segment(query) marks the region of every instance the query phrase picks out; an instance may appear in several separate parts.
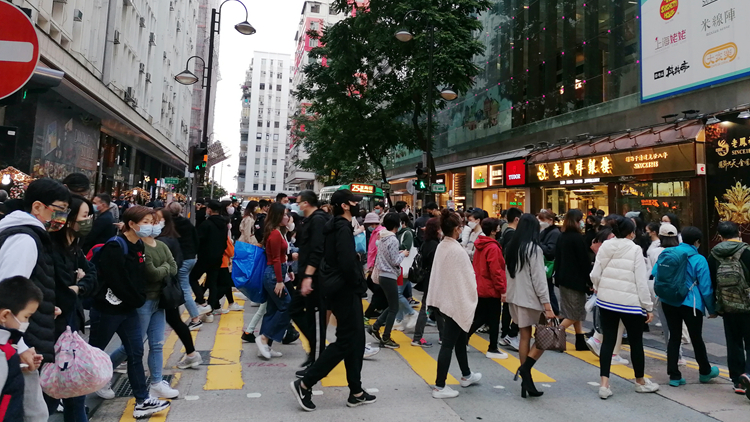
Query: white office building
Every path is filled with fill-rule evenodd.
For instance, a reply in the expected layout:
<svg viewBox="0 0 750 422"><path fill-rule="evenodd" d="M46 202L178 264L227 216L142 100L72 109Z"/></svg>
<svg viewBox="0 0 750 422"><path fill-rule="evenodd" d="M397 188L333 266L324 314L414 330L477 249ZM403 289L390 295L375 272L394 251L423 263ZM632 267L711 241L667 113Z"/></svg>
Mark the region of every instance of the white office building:
<svg viewBox="0 0 750 422"><path fill-rule="evenodd" d="M243 87L242 104L240 158L238 173L238 193L243 196L254 198L264 198L275 197L277 193L287 191L284 183L288 127L288 115L290 92L290 74L292 56L285 54L262 52L255 52L250 67L246 73L246 81Z"/></svg>

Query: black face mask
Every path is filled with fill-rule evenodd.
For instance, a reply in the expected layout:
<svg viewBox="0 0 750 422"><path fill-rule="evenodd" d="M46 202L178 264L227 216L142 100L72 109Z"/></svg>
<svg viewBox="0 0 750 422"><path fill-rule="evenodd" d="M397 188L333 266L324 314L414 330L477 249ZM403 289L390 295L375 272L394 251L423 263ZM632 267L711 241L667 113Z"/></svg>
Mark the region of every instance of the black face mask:
<svg viewBox="0 0 750 422"><path fill-rule="evenodd" d="M359 209L359 204L358 204L354 206L350 205L350 212L353 217L356 217L358 214L359 216L360 207Z"/></svg>

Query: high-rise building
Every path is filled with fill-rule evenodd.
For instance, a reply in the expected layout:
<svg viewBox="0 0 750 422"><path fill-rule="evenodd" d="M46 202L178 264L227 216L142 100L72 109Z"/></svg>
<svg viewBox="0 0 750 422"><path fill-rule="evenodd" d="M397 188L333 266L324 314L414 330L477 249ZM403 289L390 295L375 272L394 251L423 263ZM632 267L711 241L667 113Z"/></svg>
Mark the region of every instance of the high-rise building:
<svg viewBox="0 0 750 422"><path fill-rule="evenodd" d="M290 70L292 66L291 55L256 51L246 74L246 81L243 86L242 104L240 158L238 173L238 194L251 197L271 197L285 190L284 179L287 146Z"/></svg>
<svg viewBox="0 0 750 422"><path fill-rule="evenodd" d="M215 98L217 91L217 83L220 79L218 55L220 34L215 34L214 56L212 77L210 83L213 88L211 95L208 126L204 128L205 89L200 82L192 85L192 102L190 122L189 145L194 146L199 144L205 130L209 135L209 141L213 141L211 135L213 131ZM208 50L211 25L211 9L219 7L219 0L198 0L198 8L196 37L196 46L195 55L204 59L208 64ZM196 59L191 64L191 70L196 75L204 75L204 62Z"/></svg>
<svg viewBox="0 0 750 422"><path fill-rule="evenodd" d="M193 88L176 83L173 76L185 69L187 59L194 54L198 39L197 28L198 0L142 0L62 1L12 0L13 4L25 11L37 29L40 40L40 58L35 74L23 89L0 103L0 126L14 135L0 137L0 169L12 166L35 177L47 176L60 179L73 171L88 175L97 191L118 194L131 192L137 186L154 195L169 192L161 178L171 176L183 176L187 159Z"/></svg>
<svg viewBox="0 0 750 422"><path fill-rule="evenodd" d="M292 87L298 87L304 80L303 68L309 63L309 53L313 48L318 46L319 40L313 39L308 35L308 31L317 31L322 34L323 28L327 26L332 25L346 17L344 13L337 13L330 8L331 0L322 0L318 1L304 1L301 16L297 32L295 36L296 48L292 73ZM296 164L297 160L307 158L308 154L302 145L297 143L293 133L297 130L304 130L304 128L291 127L290 132L290 145L288 151L286 165L286 183L291 191L300 191L306 189L315 189L315 174L300 168ZM289 100L289 115L305 115L310 102L304 100L300 101L293 97Z"/></svg>

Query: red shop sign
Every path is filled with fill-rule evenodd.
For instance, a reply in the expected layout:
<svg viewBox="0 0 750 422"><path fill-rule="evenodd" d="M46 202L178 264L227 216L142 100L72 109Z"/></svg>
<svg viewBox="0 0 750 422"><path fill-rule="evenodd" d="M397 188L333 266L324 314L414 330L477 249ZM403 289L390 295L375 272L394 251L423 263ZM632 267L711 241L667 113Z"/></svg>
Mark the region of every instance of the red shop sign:
<svg viewBox="0 0 750 422"><path fill-rule="evenodd" d="M505 182L506 186L518 186L526 184L526 168L525 159L521 159L519 160L509 161L505 163Z"/></svg>

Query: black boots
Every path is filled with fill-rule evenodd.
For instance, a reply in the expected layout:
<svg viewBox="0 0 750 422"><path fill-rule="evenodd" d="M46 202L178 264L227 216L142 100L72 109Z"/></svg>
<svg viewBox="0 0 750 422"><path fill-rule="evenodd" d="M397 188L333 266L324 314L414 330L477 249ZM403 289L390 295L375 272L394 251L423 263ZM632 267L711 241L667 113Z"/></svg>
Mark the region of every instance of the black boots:
<svg viewBox="0 0 750 422"><path fill-rule="evenodd" d="M586 341L585 335L583 334L576 334L576 340L575 345L576 351L585 351L589 350Z"/></svg>
<svg viewBox="0 0 750 422"><path fill-rule="evenodd" d="M531 374L531 370L536 362L534 358L527 357L525 361L518 370L514 379L514 380L518 379L519 374L522 379L522 387L521 394L522 398L527 398L527 394L532 397L538 397L543 395L544 393L537 390L533 382Z"/></svg>

